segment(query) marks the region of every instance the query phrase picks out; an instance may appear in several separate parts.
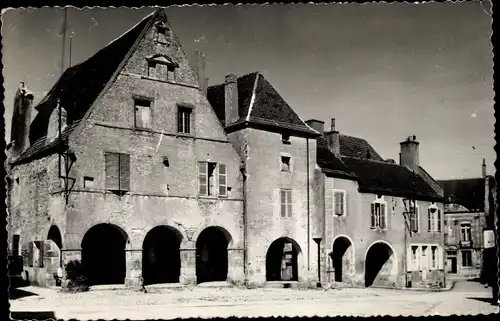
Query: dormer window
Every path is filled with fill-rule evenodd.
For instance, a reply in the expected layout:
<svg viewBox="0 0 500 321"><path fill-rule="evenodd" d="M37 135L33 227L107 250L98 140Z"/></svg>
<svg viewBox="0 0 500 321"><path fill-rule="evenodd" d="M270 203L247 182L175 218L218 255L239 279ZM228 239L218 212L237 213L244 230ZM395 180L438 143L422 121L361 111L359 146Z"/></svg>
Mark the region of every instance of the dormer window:
<svg viewBox="0 0 500 321"><path fill-rule="evenodd" d="M178 68L178 64L169 57L165 55L161 54L156 54L146 58L148 65L148 76L154 78L164 80L170 82L176 82L176 68Z"/></svg>

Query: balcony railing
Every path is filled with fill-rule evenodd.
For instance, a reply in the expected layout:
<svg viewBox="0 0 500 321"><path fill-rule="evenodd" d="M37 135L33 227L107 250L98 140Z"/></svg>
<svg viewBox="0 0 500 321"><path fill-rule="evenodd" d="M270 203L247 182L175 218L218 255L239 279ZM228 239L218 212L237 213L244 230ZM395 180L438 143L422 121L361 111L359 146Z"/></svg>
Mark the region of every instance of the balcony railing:
<svg viewBox="0 0 500 321"><path fill-rule="evenodd" d="M460 241L459 246L460 244L460 248L471 248L472 246L472 241L468 240L470 241Z"/></svg>

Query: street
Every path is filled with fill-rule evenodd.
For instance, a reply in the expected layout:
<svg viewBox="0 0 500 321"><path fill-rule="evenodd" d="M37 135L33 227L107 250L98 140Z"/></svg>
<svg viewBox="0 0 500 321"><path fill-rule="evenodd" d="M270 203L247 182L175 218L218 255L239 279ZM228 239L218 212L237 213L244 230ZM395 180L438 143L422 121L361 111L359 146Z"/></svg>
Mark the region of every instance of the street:
<svg viewBox="0 0 500 321"><path fill-rule="evenodd" d="M434 292L368 288L364 289L345 288L341 289L318 290L280 289L268 288L251 290L235 288L206 288L162 289L158 291L146 293L125 290L103 291L92 291L78 294L62 293L56 290L31 287L22 288L19 297L10 300L11 308L15 316L22 312L30 312L30 318L36 318L36 314L61 319L151 319L158 318L167 319L197 317L261 317L282 316L286 317L305 316L363 316L386 315L396 316L461 315L471 315L497 313L498 309L491 303L491 290L476 282L460 281L455 284L451 291Z"/></svg>

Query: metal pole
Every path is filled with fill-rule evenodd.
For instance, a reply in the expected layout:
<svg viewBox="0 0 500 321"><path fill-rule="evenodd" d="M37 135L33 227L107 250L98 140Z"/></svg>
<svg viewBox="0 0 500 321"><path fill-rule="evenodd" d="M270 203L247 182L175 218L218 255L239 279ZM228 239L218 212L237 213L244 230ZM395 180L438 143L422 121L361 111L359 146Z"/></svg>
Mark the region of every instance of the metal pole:
<svg viewBox="0 0 500 321"><path fill-rule="evenodd" d="M63 74L64 70L65 49L66 36L67 28L67 7L65 7L64 10L63 30L63 41L62 48L61 67L61 75Z"/></svg>

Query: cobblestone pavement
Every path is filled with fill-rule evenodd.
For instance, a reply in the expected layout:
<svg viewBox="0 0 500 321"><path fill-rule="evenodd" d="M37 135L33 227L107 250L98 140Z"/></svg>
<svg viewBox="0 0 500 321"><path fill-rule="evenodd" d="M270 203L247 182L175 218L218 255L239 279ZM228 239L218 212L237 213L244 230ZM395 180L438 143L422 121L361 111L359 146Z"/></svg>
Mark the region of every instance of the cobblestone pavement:
<svg viewBox="0 0 500 321"><path fill-rule="evenodd" d="M336 316L403 315L407 316L483 314L498 313L498 308L490 303L491 289L475 282L460 281L451 291L437 292L382 289L370 288L366 289L310 290L288 289L273 289L269 288L252 290L233 288L216 288L164 289L154 292L144 293L127 290L97 291L76 294L62 293L55 290L31 287L21 288L24 292L34 294L10 300L11 311L26 311L53 312L55 318L62 319L142 319L162 318L166 319L196 317L223 317L238 316L242 317L299 316Z"/></svg>

